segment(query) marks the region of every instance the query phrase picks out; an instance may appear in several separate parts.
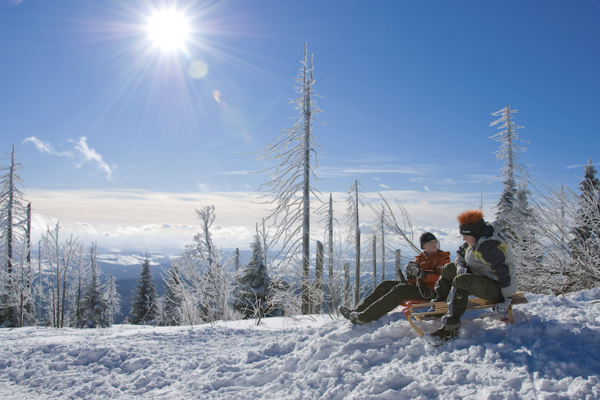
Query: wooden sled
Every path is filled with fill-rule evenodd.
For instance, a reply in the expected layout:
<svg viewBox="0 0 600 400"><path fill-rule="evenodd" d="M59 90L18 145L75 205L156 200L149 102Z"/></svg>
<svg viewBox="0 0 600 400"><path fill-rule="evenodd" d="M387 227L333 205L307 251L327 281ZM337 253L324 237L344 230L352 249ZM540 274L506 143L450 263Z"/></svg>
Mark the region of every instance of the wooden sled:
<svg viewBox="0 0 600 400"><path fill-rule="evenodd" d="M401 305L404 307L403 311L406 318L412 327L420 336L424 336L425 334L416 324L416 322L422 322L425 316L434 315L442 315L447 313L447 303L443 302L438 302L432 303L419 300L407 300ZM467 311L491 308L496 304L496 302L477 298L471 298L468 300ZM502 320L507 322L514 323L512 309L512 305L523 304L528 302L523 293L517 293L512 296L512 302L507 311L506 314L508 318ZM435 306L435 310L429 311L430 306Z"/></svg>

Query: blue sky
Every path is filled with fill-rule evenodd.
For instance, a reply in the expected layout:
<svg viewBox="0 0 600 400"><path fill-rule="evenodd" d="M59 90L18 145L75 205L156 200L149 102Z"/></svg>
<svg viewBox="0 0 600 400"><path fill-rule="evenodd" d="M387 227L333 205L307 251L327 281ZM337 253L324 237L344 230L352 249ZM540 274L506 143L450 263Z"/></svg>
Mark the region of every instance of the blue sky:
<svg viewBox="0 0 600 400"><path fill-rule="evenodd" d="M508 105L520 112L516 115L533 177L544 183L561 183L575 189L588 159L598 160L598 131L596 117L600 108L600 1L489 2L475 1L382 2L342 1L253 1L189 2L38 0L0 0L0 151L10 153L12 144L24 168L21 173L36 216L36 231L59 220L67 232L113 247L179 245L189 242L196 228L194 209L214 203L223 246L248 247L253 226L266 212L249 200L265 176L251 173L269 167L248 154L262 149L285 128L291 127L297 113L288 100L295 97L294 80L299 70L305 41L314 57L317 103L324 112L318 118L328 124L314 128L320 146L317 187L324 193L333 192L340 218L345 208L344 192L358 179L366 196L376 202L378 191L405 204L417 229L437 229L450 248L458 243L454 216L463 209L479 205L482 189L485 213L493 220L493 207L502 189L499 181L489 184L502 166L495 158L493 113ZM166 53L154 48L145 29L152 10L174 5L188 16L193 32L185 51ZM204 65L206 74L199 78L189 67ZM369 224L373 215L365 208L363 222Z"/></svg>

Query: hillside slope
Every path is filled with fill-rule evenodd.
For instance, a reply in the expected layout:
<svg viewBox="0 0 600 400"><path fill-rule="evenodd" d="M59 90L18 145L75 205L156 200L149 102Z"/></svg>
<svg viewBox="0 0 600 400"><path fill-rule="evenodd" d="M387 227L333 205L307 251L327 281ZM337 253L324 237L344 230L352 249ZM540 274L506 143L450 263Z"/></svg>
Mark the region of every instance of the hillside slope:
<svg viewBox="0 0 600 400"><path fill-rule="evenodd" d="M87 330L32 328L0 330L0 395L3 399L50 398L128 399L133 398L178 399L185 398L234 399L365 399L435 399L440 398L491 399L600 399L600 304L592 301L597 294L597 290L563 297L529 295L531 303L515 308L515 325L505 324L494 315L465 322L459 337L438 348L427 346L413 331L400 313L394 313L364 326L352 326L347 320L318 316L299 318L270 318L258 327L250 320L191 327L145 327L118 325L108 329ZM428 322L425 326L428 331L435 330L440 322Z"/></svg>

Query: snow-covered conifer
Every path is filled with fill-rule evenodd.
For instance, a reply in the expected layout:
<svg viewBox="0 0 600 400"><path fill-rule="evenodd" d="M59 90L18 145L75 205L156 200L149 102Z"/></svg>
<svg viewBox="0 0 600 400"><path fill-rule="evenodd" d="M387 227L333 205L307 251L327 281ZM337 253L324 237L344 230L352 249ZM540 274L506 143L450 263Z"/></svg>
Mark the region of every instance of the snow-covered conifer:
<svg viewBox="0 0 600 400"><path fill-rule="evenodd" d="M549 277L549 269L544 266L544 256L545 250L540 241L541 236L539 224L537 220L536 213L529 201L531 194L524 179L517 188L514 205L509 221L512 228L511 232L513 236L512 239L511 248L518 265L516 272L518 279L520 290L539 293L543 292L543 288L547 286L544 281L547 281Z"/></svg>
<svg viewBox="0 0 600 400"><path fill-rule="evenodd" d="M577 218L574 222L574 227L572 233L574 243L582 243L591 238L598 227L598 223L587 211L592 208L600 206L598 202L598 196L600 188L600 180L596 177L597 171L593 165L591 158L584 168L584 176L582 180L578 185L581 191L581 206Z"/></svg>
<svg viewBox="0 0 600 400"><path fill-rule="evenodd" d="M267 311L270 280L264 260L264 254L260 237L258 231L251 245L252 253L250 262L239 271L236 281L236 288L233 295L232 301L232 305L235 310L241 313L246 317L263 317Z"/></svg>
<svg viewBox="0 0 600 400"><path fill-rule="evenodd" d="M129 323L136 324L140 324L151 325L157 323L158 316L156 286L155 286L151 272L150 262L146 253L146 259L142 264L142 268L140 274L139 285L136 286L135 295L131 307L130 313L132 316Z"/></svg>
<svg viewBox="0 0 600 400"><path fill-rule="evenodd" d="M121 315L121 305L122 299L120 294L118 293L116 280L111 273L105 287L104 295L109 308L109 319L111 326L114 322L114 315Z"/></svg>
<svg viewBox="0 0 600 400"><path fill-rule="evenodd" d="M179 294L178 286L180 285L180 280L175 269L173 268L169 270L167 278L165 279L166 287L166 292L164 299L162 310L161 325L174 326L180 325L182 321L181 312L181 307L183 302L181 297Z"/></svg>
<svg viewBox="0 0 600 400"><path fill-rule="evenodd" d="M591 288L600 281L600 181L596 176L597 172L590 158L584 169L584 176L579 185L581 193L576 200L576 211L573 216L572 227L570 234L571 238L569 245L573 268L568 273L570 280L569 291L577 290L581 288Z"/></svg>
<svg viewBox="0 0 600 400"><path fill-rule="evenodd" d="M187 246L181 257L172 261L172 266L176 272L177 285L173 285L173 289L181 302L182 324L194 324L204 322L209 322L213 323L218 320L234 319L235 315L230 305L230 300L233 289L233 279L230 272L235 261L235 257L230 257L222 260L222 251L213 244L211 228L215 218L215 208L211 205L195 211L201 222L200 232L194 238L194 244Z"/></svg>
<svg viewBox="0 0 600 400"><path fill-rule="evenodd" d="M96 259L96 245L93 244L90 252L91 274L90 280L86 286L81 304L83 313L83 317L81 322L80 328L104 328L110 326L110 311L109 306L105 299L100 286L99 277L100 271Z"/></svg>

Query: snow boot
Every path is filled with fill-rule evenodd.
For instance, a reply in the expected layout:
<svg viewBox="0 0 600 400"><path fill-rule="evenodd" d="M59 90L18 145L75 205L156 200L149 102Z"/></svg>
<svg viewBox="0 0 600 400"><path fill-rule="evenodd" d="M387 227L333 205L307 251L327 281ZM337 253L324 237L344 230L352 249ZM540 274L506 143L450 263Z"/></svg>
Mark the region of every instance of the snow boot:
<svg viewBox="0 0 600 400"><path fill-rule="evenodd" d="M338 308L340 314L345 318L349 320L350 320L350 318L351 310L345 306L344 305L340 305Z"/></svg>
<svg viewBox="0 0 600 400"><path fill-rule="evenodd" d="M447 327L442 327L442 328L430 334L423 335L423 340L428 344L432 346L436 346L436 347L441 345L447 341L457 336L460 330L452 330L445 328Z"/></svg>
<svg viewBox="0 0 600 400"><path fill-rule="evenodd" d="M432 302L446 302L450 291L452 287L452 281L447 280L440 277L436 283L434 288L435 296L432 300Z"/></svg>
<svg viewBox="0 0 600 400"><path fill-rule="evenodd" d="M360 320L359 317L359 313L355 312L351 312L350 314L350 318L349 318L352 323L352 324L357 325L357 324L362 325L366 323L366 322Z"/></svg>
<svg viewBox="0 0 600 400"><path fill-rule="evenodd" d="M463 289L459 289L456 287L452 287L449 296L448 306L448 310L447 314L442 317L442 322L447 329L454 330L458 330L460 327L460 317L467 311L468 301L469 295L467 291Z"/></svg>

